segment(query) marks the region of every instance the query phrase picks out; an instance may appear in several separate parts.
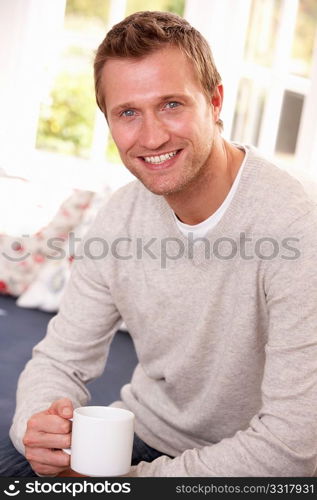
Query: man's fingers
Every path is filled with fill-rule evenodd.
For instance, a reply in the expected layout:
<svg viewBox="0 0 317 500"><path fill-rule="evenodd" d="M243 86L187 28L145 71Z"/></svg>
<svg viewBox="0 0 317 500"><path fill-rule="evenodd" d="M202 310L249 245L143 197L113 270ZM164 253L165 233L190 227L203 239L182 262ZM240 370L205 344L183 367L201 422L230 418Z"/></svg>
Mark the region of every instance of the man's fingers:
<svg viewBox="0 0 317 500"><path fill-rule="evenodd" d="M54 434L46 432L38 432L30 430L31 431L27 432L23 440L23 444L27 447L49 448L47 449L55 448L60 449L65 448L69 448L71 444L71 433L65 434Z"/></svg>
<svg viewBox="0 0 317 500"><path fill-rule="evenodd" d="M34 463L42 464L48 466L61 468L61 470L66 469L70 464L70 456L62 451L58 450L51 450L43 448L30 448L26 448L25 458L31 463L32 467ZM38 469L35 470L40 473Z"/></svg>
<svg viewBox="0 0 317 500"><path fill-rule="evenodd" d="M67 419L72 418L73 410L73 406L71 401L66 397L55 402L46 410L33 415L28 421L27 425L27 429L22 442L25 446L25 456L28 461L35 472L42 475L55 476L59 473L68 468L70 463L70 456L60 449L70 447L70 434L72 422Z"/></svg>
<svg viewBox="0 0 317 500"><path fill-rule="evenodd" d="M44 432L56 434L66 434L70 432L72 424L69 420L62 418L57 415L53 415L42 413L44 414L37 414L31 417L28 422L27 426L27 430L40 432Z"/></svg>
<svg viewBox="0 0 317 500"><path fill-rule="evenodd" d="M64 418L71 418L73 415L73 405L70 399L68 398L62 398L52 403L48 410L48 413L58 415Z"/></svg>

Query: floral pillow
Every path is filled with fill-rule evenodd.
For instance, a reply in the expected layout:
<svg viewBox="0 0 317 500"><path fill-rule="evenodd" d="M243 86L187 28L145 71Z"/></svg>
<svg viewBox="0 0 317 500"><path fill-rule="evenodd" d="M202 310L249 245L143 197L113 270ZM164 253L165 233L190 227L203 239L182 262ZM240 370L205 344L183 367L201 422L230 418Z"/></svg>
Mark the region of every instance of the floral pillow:
<svg viewBox="0 0 317 500"><path fill-rule="evenodd" d="M63 255L62 259L49 256L33 281L17 300L17 305L28 308L37 308L49 312L54 312L58 311L65 287L70 275L72 262L82 238L90 226L101 205L107 200L110 194L110 188L105 188L102 192L94 194L80 222L77 226L72 228L72 232L74 236L73 240L74 244L69 245L69 238L65 239L62 244L60 250L62 250L59 255Z"/></svg>
<svg viewBox="0 0 317 500"><path fill-rule="evenodd" d="M71 265L69 260L64 259L61 261L47 261L40 270L36 278L26 290L17 300L17 305L26 308L37 308L47 312L57 312L65 287L67 281L69 277Z"/></svg>
<svg viewBox="0 0 317 500"><path fill-rule="evenodd" d="M88 191L75 189L72 193L61 205L58 211L49 223L34 234L20 236L4 233L0 233L0 293L9 294L17 297L26 291L49 257L53 257L59 254L60 249L64 244L68 237L68 233L79 224L94 195L93 191ZM24 214L22 212L21 220Z"/></svg>

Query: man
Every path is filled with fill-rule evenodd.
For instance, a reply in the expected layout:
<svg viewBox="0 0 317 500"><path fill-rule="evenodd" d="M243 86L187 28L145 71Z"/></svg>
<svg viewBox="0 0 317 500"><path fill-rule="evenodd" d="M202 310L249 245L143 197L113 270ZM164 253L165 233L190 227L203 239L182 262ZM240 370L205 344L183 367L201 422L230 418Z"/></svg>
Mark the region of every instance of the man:
<svg viewBox="0 0 317 500"><path fill-rule="evenodd" d="M122 387L121 400L113 405L130 409L136 416L136 436L131 476L312 476L316 473L317 443L317 297L316 258L317 228L316 207L306 196L298 182L260 156L254 148L230 143L222 139L220 115L224 90L207 44L200 34L184 20L175 15L161 12L135 13L113 28L99 47L95 61L96 100L104 113L124 164L138 179L119 190L99 213L82 246L82 258L77 260L59 312L50 322L46 337L37 346L19 381L16 412L10 435L16 448L28 461L19 454L19 464L43 475L64 474L70 459L61 449L70 444L70 418L74 407L86 404L89 394L84 384L102 373L112 337L123 318L133 339L139 361L130 383Z"/></svg>

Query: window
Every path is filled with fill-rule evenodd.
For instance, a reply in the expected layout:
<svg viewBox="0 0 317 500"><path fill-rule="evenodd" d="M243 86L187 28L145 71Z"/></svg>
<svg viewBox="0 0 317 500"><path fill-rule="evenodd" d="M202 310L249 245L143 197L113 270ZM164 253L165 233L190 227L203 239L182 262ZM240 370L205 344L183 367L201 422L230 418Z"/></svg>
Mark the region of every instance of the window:
<svg viewBox="0 0 317 500"><path fill-rule="evenodd" d="M252 0L250 11L240 78L231 133L231 138L238 141L250 142L272 155L281 165L290 166L296 161L296 150L305 100L310 88L310 78L312 71L314 42L316 37L317 19L317 2L313 0Z"/></svg>
<svg viewBox="0 0 317 500"><path fill-rule="evenodd" d="M261 120L265 103L265 88L252 80L247 78L242 78L239 86L233 125L232 139L236 141L250 143L258 147L260 129L261 125Z"/></svg>
<svg viewBox="0 0 317 500"><path fill-rule="evenodd" d="M317 168L317 0L198 0L53 0L17 0L13 2L0 2L0 24L2 32L1 73L1 108L0 131L2 142L1 168L18 175L41 175L49 178L49 171L60 167L61 179L70 164L69 178L73 179L79 170L86 171L82 185L88 186L87 180L96 178L96 168L107 172L106 181L119 178L119 186L126 177L125 168L120 166L115 146L109 137L105 119L96 107L94 93L92 67L94 52L109 27L126 15L138 10L169 10L185 16L210 42L221 74L224 80L225 98L222 113L227 138L255 144L262 150L288 166L299 158L304 168ZM37 150L33 149L36 137ZM63 22L64 28L61 34L60 28ZM27 154L32 160L25 161ZM57 161L53 153L58 153ZM60 57L55 56L59 49Z"/></svg>
<svg viewBox="0 0 317 500"><path fill-rule="evenodd" d="M296 151L296 146L304 100L304 95L287 90L285 90L281 113L275 150L279 155L294 155Z"/></svg>

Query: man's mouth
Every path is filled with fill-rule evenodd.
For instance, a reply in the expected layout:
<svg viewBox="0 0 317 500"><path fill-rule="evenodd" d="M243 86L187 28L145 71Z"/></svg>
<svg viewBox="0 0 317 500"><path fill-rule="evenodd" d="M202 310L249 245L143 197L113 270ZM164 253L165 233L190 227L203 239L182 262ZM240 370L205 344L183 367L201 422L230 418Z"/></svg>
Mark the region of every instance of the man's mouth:
<svg viewBox="0 0 317 500"><path fill-rule="evenodd" d="M144 161L148 163L157 165L161 164L174 157L180 150L177 150L170 152L159 155L151 156L144 156L142 157Z"/></svg>

